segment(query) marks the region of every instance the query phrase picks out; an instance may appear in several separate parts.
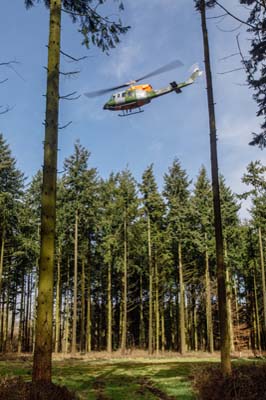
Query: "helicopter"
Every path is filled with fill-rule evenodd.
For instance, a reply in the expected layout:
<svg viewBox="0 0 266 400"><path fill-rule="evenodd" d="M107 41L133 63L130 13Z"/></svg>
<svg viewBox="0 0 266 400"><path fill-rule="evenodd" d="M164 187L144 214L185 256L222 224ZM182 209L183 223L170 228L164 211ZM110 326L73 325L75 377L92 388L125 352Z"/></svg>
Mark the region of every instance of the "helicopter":
<svg viewBox="0 0 266 400"><path fill-rule="evenodd" d="M118 114L121 117L140 113L144 111L141 107L149 103L154 99L172 92L178 93L182 92L181 88L191 85L202 73L198 66L195 66L190 76L186 81L179 83L175 81L171 82L168 86L160 89L153 89L150 84L137 84L138 82L156 75L158 75L174 69L183 65L182 61L175 60L137 79L118 86L85 93L86 96L90 98L100 96L119 89L127 88L126 90L113 93L110 99L104 104L103 109L113 111L122 111L122 113Z"/></svg>

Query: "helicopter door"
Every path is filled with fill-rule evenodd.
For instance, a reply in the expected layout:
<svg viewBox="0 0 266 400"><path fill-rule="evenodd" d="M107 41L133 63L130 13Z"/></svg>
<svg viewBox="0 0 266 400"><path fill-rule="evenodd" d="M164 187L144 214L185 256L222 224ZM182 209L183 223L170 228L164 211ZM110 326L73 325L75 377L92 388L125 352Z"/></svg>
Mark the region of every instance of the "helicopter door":
<svg viewBox="0 0 266 400"><path fill-rule="evenodd" d="M123 93L117 93L115 96L115 98L116 104L120 104L125 103L125 92L121 92Z"/></svg>

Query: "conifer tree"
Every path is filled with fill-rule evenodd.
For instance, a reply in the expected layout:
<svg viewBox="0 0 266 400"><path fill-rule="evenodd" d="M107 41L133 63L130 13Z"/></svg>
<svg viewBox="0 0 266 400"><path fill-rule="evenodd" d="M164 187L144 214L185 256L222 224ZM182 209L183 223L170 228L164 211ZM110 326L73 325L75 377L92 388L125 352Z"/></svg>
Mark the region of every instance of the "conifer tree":
<svg viewBox="0 0 266 400"><path fill-rule="evenodd" d="M129 264L131 250L132 230L133 221L135 220L137 215L138 201L136 194L136 183L130 171L127 169L118 174L118 185L117 206L120 211L120 227L121 249L121 265L122 275L121 316L121 350L122 354L125 354L127 348L128 316L128 303L129 293L128 278L131 271L129 270L130 262Z"/></svg>
<svg viewBox="0 0 266 400"><path fill-rule="evenodd" d="M249 58L243 58L242 61L247 73L247 79L249 86L253 89L255 93L253 97L258 105L258 109L257 116L263 118L263 122L261 124L261 133L253 133L253 140L249 143L252 145L257 145L261 148L266 147L266 122L265 118L266 110L266 98L265 94L266 90L265 69L265 57L266 35L264 27L266 22L266 4L264 1L250 0L240 0L240 4L248 6L250 14L247 20L248 27L248 31L251 35Z"/></svg>
<svg viewBox="0 0 266 400"><path fill-rule="evenodd" d="M263 305L263 329L266 333L266 287L265 276L264 255L262 239L262 235L265 234L264 228L266 220L266 184L265 177L266 167L262 165L260 161L256 161L250 163L247 167L247 171L243 176L242 181L251 187L252 189L242 195L244 198L251 197L252 201L252 207L251 211L254 225L257 228L260 258L261 274L262 289Z"/></svg>
<svg viewBox="0 0 266 400"><path fill-rule="evenodd" d="M149 318L148 341L148 350L151 355L153 351L153 314L154 316L153 305L155 303L155 311L156 341L156 349L157 355L159 350L159 339L158 335L159 327L159 310L158 287L158 272L157 268L158 262L155 257L156 251L151 249L156 249L156 239L158 238L159 230L162 226L162 219L164 208L162 199L158 192L158 190L153 171L153 165L150 165L144 172L142 178L142 182L140 186L140 189L143 196L144 212L147 222L147 239L148 259L149 281ZM152 299L155 291L155 301ZM155 283L155 290L153 287Z"/></svg>
<svg viewBox="0 0 266 400"><path fill-rule="evenodd" d="M203 264L198 267L198 271L202 271L200 275L204 277L205 297L206 323L206 342L208 351L212 353L214 350L213 325L212 312L211 284L211 280L210 261L209 263L211 242L213 235L213 219L212 196L211 185L209 181L205 167L203 166L200 170L195 186L192 199L193 218L192 227L193 242L199 254L197 258Z"/></svg>
<svg viewBox="0 0 266 400"><path fill-rule="evenodd" d="M180 351L182 355L186 350L185 321L185 298L184 275L183 266L184 248L188 234L188 216L190 215L189 204L189 188L190 182L186 173L181 167L179 160L175 159L167 174L164 177L164 191L163 193L166 200L167 211L168 237L169 244L172 252L172 259L175 270L178 271L179 293L179 333Z"/></svg>

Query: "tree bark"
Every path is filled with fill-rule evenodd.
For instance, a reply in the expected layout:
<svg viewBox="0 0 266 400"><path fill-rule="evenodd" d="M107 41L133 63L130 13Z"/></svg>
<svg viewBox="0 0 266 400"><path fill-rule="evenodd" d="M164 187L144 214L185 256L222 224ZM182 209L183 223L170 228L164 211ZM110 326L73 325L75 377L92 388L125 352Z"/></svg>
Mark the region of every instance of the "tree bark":
<svg viewBox="0 0 266 400"><path fill-rule="evenodd" d="M150 217L148 214L147 219L147 225L148 245L148 256L149 276L149 317L148 344L148 353L151 355L153 352L153 274L152 261L151 240L151 230Z"/></svg>
<svg viewBox="0 0 266 400"><path fill-rule="evenodd" d="M210 60L208 34L206 20L206 7L205 0L201 0L200 5L200 9L202 28L205 63L207 86L207 90L209 117L210 139L211 165L214 217L216 248L217 275L218 293L219 318L220 322L221 350L221 367L223 375L227 375L231 374L230 343L230 333L228 315L226 301L227 303L226 288L226 278L225 273L226 271L224 259L223 238L221 215L219 180L218 167L216 126L212 80L211 65Z"/></svg>
<svg viewBox="0 0 266 400"><path fill-rule="evenodd" d="M61 0L54 0L50 2L50 20L49 33L48 56L46 105L45 132L44 153L43 180L41 202L41 239L39 281L38 302L35 345L32 377L33 382L42 381L47 383L51 382L52 363L52 326L53 304L53 280L55 237L56 209L56 189L57 167L58 129L59 89L60 40L61 20Z"/></svg>
<svg viewBox="0 0 266 400"><path fill-rule="evenodd" d="M186 352L186 348L185 327L185 314L184 293L184 289L183 274L182 253L182 249L180 241L178 244L178 249L179 269L179 283L180 289L179 310L179 323L180 343L180 353L183 354Z"/></svg>
<svg viewBox="0 0 266 400"><path fill-rule="evenodd" d="M86 334L86 352L90 353L91 351L91 259L90 254L91 256L90 249L90 240L89 242L89 246L87 272L87 315Z"/></svg>
<svg viewBox="0 0 266 400"><path fill-rule="evenodd" d="M121 353L125 355L127 343L127 210L125 210L124 215L124 255L123 276L123 297L122 301L123 305L122 318L122 328L121 349Z"/></svg>
<svg viewBox="0 0 266 400"><path fill-rule="evenodd" d="M261 227L258 228L259 244L260 254L261 274L262 285L263 305L263 327L264 335L266 335L266 290L265 277L265 273L264 258L262 240Z"/></svg>
<svg viewBox="0 0 266 400"><path fill-rule="evenodd" d="M207 248L206 247L205 254L205 279L206 299L206 318L207 338L207 348L210 353L214 353L213 327L212 317L211 296L210 280L209 267L209 257Z"/></svg>
<svg viewBox="0 0 266 400"><path fill-rule="evenodd" d="M108 272L107 291L107 349L108 353L112 353L112 295L111 291L112 287L112 267L111 260L109 260L108 263Z"/></svg>
<svg viewBox="0 0 266 400"><path fill-rule="evenodd" d="M59 248L59 251L57 263L57 272L56 293L56 306L55 315L56 319L55 324L55 353L58 353L60 350L60 345L61 339L60 341L61 333L61 251Z"/></svg>
<svg viewBox="0 0 266 400"><path fill-rule="evenodd" d="M72 354L75 354L77 350L76 345L77 345L76 340L77 319L77 287L78 277L77 279L78 271L78 212L76 209L75 218L75 229L74 250L74 288L73 305L73 309L72 330L72 341L71 350Z"/></svg>
<svg viewBox="0 0 266 400"><path fill-rule="evenodd" d="M80 346L80 350L82 353L85 349L85 257L82 257L82 263L81 282L81 329Z"/></svg>
<svg viewBox="0 0 266 400"><path fill-rule="evenodd" d="M1 297L2 287L2 280L3 272L4 258L5 240L5 229L3 228L1 240L1 244L0 261L0 295Z"/></svg>

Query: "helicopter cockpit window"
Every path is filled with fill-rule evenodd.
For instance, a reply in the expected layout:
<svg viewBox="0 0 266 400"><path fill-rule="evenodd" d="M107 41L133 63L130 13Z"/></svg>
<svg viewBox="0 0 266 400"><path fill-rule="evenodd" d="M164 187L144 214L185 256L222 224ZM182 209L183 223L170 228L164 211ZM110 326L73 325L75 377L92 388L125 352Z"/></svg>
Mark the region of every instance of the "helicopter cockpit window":
<svg viewBox="0 0 266 400"><path fill-rule="evenodd" d="M124 92L122 92L122 97L125 97L126 93Z"/></svg>

